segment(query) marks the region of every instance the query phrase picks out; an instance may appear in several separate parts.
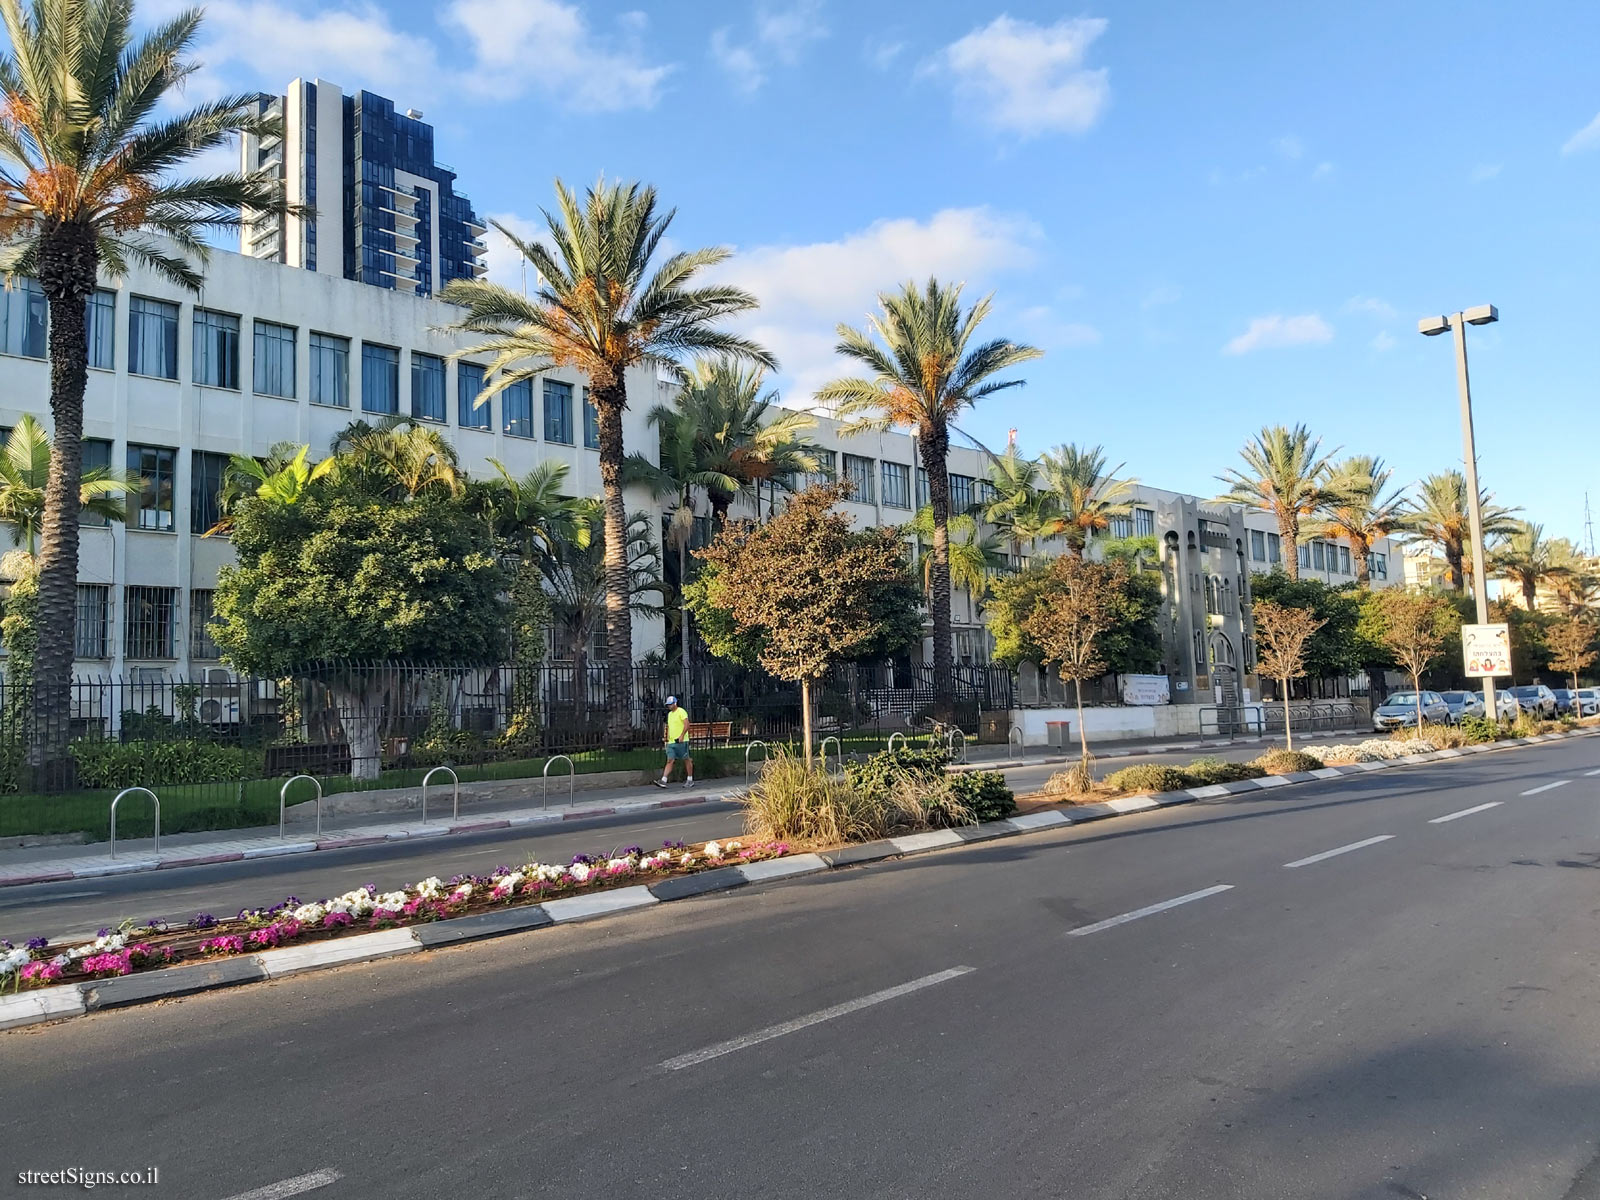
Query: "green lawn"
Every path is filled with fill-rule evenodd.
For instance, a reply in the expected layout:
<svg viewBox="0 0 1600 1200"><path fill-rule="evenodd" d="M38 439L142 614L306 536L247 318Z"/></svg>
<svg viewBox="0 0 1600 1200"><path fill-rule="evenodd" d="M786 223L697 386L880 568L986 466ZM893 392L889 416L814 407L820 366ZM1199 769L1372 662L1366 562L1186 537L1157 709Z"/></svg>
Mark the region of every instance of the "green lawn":
<svg viewBox="0 0 1600 1200"><path fill-rule="evenodd" d="M277 822L281 778L156 786L161 803L161 823L163 834L273 825ZM117 788L56 795L22 794L0 796L0 837L82 832L92 841L109 839L109 808ZM658 771L663 761L661 749L652 747L625 751L595 749L570 755L576 774L622 771ZM454 767L462 784L481 781L541 778L546 758L532 758ZM345 775L321 779L325 797L354 790L419 787L427 769L385 770L377 780L357 781ZM743 775L745 752L743 743L696 753L697 774L703 778ZM154 829L150 798L136 793L118 806L118 838L149 837ZM887 739L875 732L846 733L842 739L845 754L869 753L883 748ZM441 774L430 786L430 810L444 811L449 802L449 779ZM558 761L550 772L552 795L562 795L567 764ZM313 798L311 786L300 781L288 795L291 804ZM752 764L762 761L759 749L752 757ZM768 749L786 745L775 741Z"/></svg>

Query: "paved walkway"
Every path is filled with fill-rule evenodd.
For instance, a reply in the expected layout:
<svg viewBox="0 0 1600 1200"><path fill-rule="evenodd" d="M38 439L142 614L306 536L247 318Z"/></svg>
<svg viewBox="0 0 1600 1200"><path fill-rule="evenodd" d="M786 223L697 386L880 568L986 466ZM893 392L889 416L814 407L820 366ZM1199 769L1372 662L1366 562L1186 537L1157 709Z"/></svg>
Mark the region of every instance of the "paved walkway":
<svg viewBox="0 0 1600 1200"><path fill-rule="evenodd" d="M665 791L639 785L591 793L564 804L546 804L535 780L520 795L470 802L456 819L447 814L443 794L435 816L425 823L416 812L324 815L320 837L309 819L292 820L281 839L276 827L175 834L162 837L159 854L152 838L119 839L114 859L107 843L0 850L0 887L62 881L247 860L389 842L513 828L730 800L744 785L742 777L703 782L690 791L677 784ZM1024 758L1008 757L1007 747L971 745L968 749L968 769L1018 769L1074 761L1077 753L1031 748ZM1242 745L1270 739L1194 739L1189 740L1124 742L1090 749L1100 759ZM1365 734L1341 730L1337 735L1357 739Z"/></svg>

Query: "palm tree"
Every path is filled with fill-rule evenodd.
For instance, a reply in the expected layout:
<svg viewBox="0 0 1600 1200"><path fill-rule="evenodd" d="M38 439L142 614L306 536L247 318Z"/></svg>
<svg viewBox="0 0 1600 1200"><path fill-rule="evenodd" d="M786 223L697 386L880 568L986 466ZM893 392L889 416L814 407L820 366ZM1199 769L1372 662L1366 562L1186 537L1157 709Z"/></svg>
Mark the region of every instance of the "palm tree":
<svg viewBox="0 0 1600 1200"><path fill-rule="evenodd" d="M520 478L514 477L498 459L488 459L500 478L468 483L468 487L476 492L478 507L489 517L498 535L526 560L535 561L554 554L559 543L572 540L586 549L592 535L584 502L567 495L563 491L570 469L569 464L551 459L540 463Z"/></svg>
<svg viewBox="0 0 1600 1200"><path fill-rule="evenodd" d="M952 586L964 588L977 600L985 595L994 576L1004 571L1008 565L997 534L982 532L974 515L962 513L953 515L949 522L949 566ZM918 558L922 565L922 583L924 594L930 594L932 585L932 556L928 552L934 529L932 507L924 506L904 528L904 532L916 539Z"/></svg>
<svg viewBox="0 0 1600 1200"><path fill-rule="evenodd" d="M557 213L544 212L551 246L524 239L495 223L543 281L532 298L485 280L452 280L441 297L467 309L457 328L487 338L467 353L492 355L490 381L480 399L555 366L574 367L588 376L597 416L605 530L609 670L607 676L608 736L615 744L628 740L632 724L632 630L627 555L627 515L623 494L624 445L621 416L628 402L626 370L652 360L672 360L701 350L776 368L775 358L751 341L718 328L720 321L756 307L755 297L729 285L690 286L696 275L728 258L729 250L713 248L673 253L652 270L652 261L675 213L658 211L655 189L635 184L599 184L589 189L583 202L557 180Z"/></svg>
<svg viewBox="0 0 1600 1200"><path fill-rule="evenodd" d="M51 437L32 415L23 415L0 449L0 519L12 525L12 545L24 547L30 557L35 555L45 509L45 498L52 454ZM125 521L126 511L122 497L131 485L121 474L102 468L94 468L81 473L79 485L79 510L108 521Z"/></svg>
<svg viewBox="0 0 1600 1200"><path fill-rule="evenodd" d="M1040 489L1038 464L1018 454L1013 444L1004 456L992 457L988 474L991 489L990 498L981 513L983 519L1011 541L1014 555L1020 559L1025 544L1031 551L1038 539L1047 535L1047 527L1051 518L1046 494Z"/></svg>
<svg viewBox="0 0 1600 1200"><path fill-rule="evenodd" d="M286 211L277 182L263 174L181 175L187 164L243 134L269 136L280 128L245 95L226 96L174 114L166 112L176 89L194 68L185 58L202 21L199 10L187 11L135 39L131 0L5 0L0 4L11 48L0 59L0 236L7 273L35 276L48 301L53 444L40 533L37 655L39 752L53 762L63 750L69 729L81 493L83 409L88 357L86 308L102 269L119 277L134 262L187 289L198 291L207 254L202 233L239 226L242 209Z"/></svg>
<svg viewBox="0 0 1600 1200"><path fill-rule="evenodd" d="M1291 579L1298 579L1299 566L1298 551L1302 520L1312 516L1327 503L1328 496L1323 484L1331 456L1319 455L1320 438L1314 438L1303 424L1291 428L1283 426L1266 427L1240 451L1247 471L1229 470L1218 478L1230 488L1221 499L1272 513L1278 524L1286 572Z"/></svg>
<svg viewBox="0 0 1600 1200"><path fill-rule="evenodd" d="M1074 444L1066 444L1042 455L1040 461L1046 519L1044 525L1046 536L1063 536L1069 555L1081 557L1088 542L1095 534L1108 528L1113 519L1129 519L1132 512L1133 488L1137 481L1115 479L1123 464L1107 469L1103 447L1081 448Z"/></svg>
<svg viewBox="0 0 1600 1200"><path fill-rule="evenodd" d="M1432 542L1440 548L1445 559L1451 588L1457 591L1465 590L1465 556L1470 534L1470 521L1467 509L1467 486L1463 473L1455 469L1427 476L1419 485L1416 499L1407 511L1403 528L1418 540ZM1480 493L1483 538L1508 535L1516 530L1513 511L1494 505L1489 493Z"/></svg>
<svg viewBox="0 0 1600 1200"><path fill-rule="evenodd" d="M883 315L870 317L867 331L840 324L838 353L865 366L872 376L835 379L817 392L817 399L850 420L841 433L904 427L914 431L928 483L932 511L931 604L935 688L941 709L948 710L953 688L949 522L951 517L947 462L951 425L961 412L996 392L1022 385L1022 379L998 380L995 375L1041 355L1036 348L1000 338L973 345L976 332L991 310L991 297L984 297L963 311L960 285L947 286L930 277L923 289L908 281L898 292L879 295Z"/></svg>
<svg viewBox="0 0 1600 1200"><path fill-rule="evenodd" d="M218 500L219 520L201 536L227 535L233 529L237 504L246 497L254 497L285 505L296 504L312 483L330 474L337 462L332 456L314 464L306 463L309 446L284 442L274 444L263 461L247 455L231 455Z"/></svg>
<svg viewBox="0 0 1600 1200"><path fill-rule="evenodd" d="M795 475L819 469L814 446L803 432L816 426L815 417L800 411L777 408L777 391L764 391L765 372L724 359L697 362L687 385L674 402L679 411L693 413L699 468L720 478L705 485L716 527L724 528L732 502L739 491L754 490L759 511L759 492L767 486L788 490Z"/></svg>
<svg viewBox="0 0 1600 1200"><path fill-rule="evenodd" d="M688 579L690 545L693 539L698 496L717 488L731 495L740 481L704 466L705 446L698 423L700 409L694 406L681 403L653 408L649 419L657 428L659 436L658 462L652 462L642 454L629 454L624 467L624 483L646 486L656 500L670 503L665 541L678 557L681 669L687 672L689 666L690 623L685 590Z"/></svg>
<svg viewBox="0 0 1600 1200"><path fill-rule="evenodd" d="M1572 614L1583 614L1600 604L1600 560L1583 554L1569 539L1559 538L1551 542L1551 558L1557 570L1551 581L1557 600L1563 611Z"/></svg>
<svg viewBox="0 0 1600 1200"><path fill-rule="evenodd" d="M572 647L573 695L578 721L586 721L588 702L588 645L595 631L603 625L609 628L611 555L601 539L559 541L551 554L541 558L540 564L550 597L552 618ZM658 613L660 608L644 598L652 591L660 591L659 558L650 515L631 512L625 523L623 555L629 612ZM603 503L595 498L577 501L577 515L589 528L604 529Z"/></svg>
<svg viewBox="0 0 1600 1200"><path fill-rule="evenodd" d="M1535 609L1538 588L1541 583L1552 582L1568 569L1558 561L1555 544L1544 538L1542 524L1517 520L1514 530L1489 555L1489 571L1519 585L1528 612Z"/></svg>
<svg viewBox="0 0 1600 1200"><path fill-rule="evenodd" d="M1329 466L1323 485L1326 494L1324 504L1307 531L1314 536L1336 536L1348 541L1354 561L1358 587L1370 588L1370 557L1374 543L1404 527L1406 507L1403 489L1386 490L1393 471L1385 466L1381 458L1365 455L1354 455Z"/></svg>
<svg viewBox="0 0 1600 1200"><path fill-rule="evenodd" d="M397 500L415 499L431 492L459 497L466 483L454 445L438 430L404 417L387 417L374 424L361 420L354 421L336 436L331 447L339 476L374 494Z"/></svg>

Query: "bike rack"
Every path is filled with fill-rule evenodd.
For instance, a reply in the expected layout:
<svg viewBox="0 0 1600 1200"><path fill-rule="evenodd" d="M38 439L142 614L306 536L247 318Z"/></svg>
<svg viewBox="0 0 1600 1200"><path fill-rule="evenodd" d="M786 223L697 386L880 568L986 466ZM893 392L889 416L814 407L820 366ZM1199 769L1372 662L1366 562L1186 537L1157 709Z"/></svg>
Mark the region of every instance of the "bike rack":
<svg viewBox="0 0 1600 1200"><path fill-rule="evenodd" d="M895 739L899 738L901 742L902 748L908 748L909 742L906 734L900 731L894 731L889 735L887 743L886 751L892 753L895 748Z"/></svg>
<svg viewBox="0 0 1600 1200"><path fill-rule="evenodd" d="M768 745L765 741L758 739L748 742L745 751L745 781L748 786L750 779L750 754L755 747L760 746L763 752L762 764L770 760L770 753Z"/></svg>
<svg viewBox="0 0 1600 1200"><path fill-rule="evenodd" d="M110 857L115 859L116 833L116 814L118 802L128 794L142 792L150 797L155 808L154 852L159 854L160 818L160 803L156 793L148 788L135 786L124 789L112 800L110 808Z"/></svg>
<svg viewBox="0 0 1600 1200"><path fill-rule="evenodd" d="M286 781L280 791L280 813L279 836L281 841L285 835L286 795L291 785L300 780L306 780L312 782L316 789L316 836L320 838L323 794L322 786L315 777L305 774L299 774Z"/></svg>
<svg viewBox="0 0 1600 1200"><path fill-rule="evenodd" d="M1018 724L1012 723L1008 731L1008 750L1007 754L1008 760L1012 757L1011 748L1014 735L1017 751L1017 757L1025 760L1026 750L1023 731Z"/></svg>
<svg viewBox="0 0 1600 1200"><path fill-rule="evenodd" d="M835 735L829 735L822 739L820 750L821 763L823 772L827 774L827 763L826 748L829 742L835 743L837 750L836 757L842 767L843 752L841 739Z"/></svg>
<svg viewBox="0 0 1600 1200"><path fill-rule="evenodd" d="M459 780L455 771L450 766L438 766L431 769L424 775L421 786L422 796L422 822L427 823L427 795L429 782L434 775L443 772L449 775L453 784L453 799L452 820L458 819L459 807Z"/></svg>
<svg viewBox="0 0 1600 1200"><path fill-rule="evenodd" d="M953 761L964 763L967 761L967 740L963 731L958 727L953 727L945 734L946 747ZM959 753L957 752L958 740L959 738Z"/></svg>
<svg viewBox="0 0 1600 1200"><path fill-rule="evenodd" d="M569 769L569 801L572 796L575 788L575 765L570 757L564 754L560 754L547 759L543 769L543 795L548 798L549 785L548 774L551 765L558 760L567 761Z"/></svg>

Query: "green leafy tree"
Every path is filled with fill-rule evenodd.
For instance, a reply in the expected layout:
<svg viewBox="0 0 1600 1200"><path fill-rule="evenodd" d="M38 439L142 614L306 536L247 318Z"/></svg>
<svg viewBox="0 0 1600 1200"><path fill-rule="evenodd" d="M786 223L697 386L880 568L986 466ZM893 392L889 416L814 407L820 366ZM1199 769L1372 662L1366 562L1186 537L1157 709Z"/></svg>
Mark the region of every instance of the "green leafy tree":
<svg viewBox="0 0 1600 1200"><path fill-rule="evenodd" d="M1405 516L1404 529L1416 539L1437 545L1445 560L1450 587L1458 591L1464 590L1466 573L1465 561L1470 537L1470 521L1467 509L1467 485L1462 471L1450 470L1425 477L1418 486L1417 494ZM1480 508L1485 540L1514 533L1515 527L1514 511L1494 504L1491 495L1485 492L1481 494Z"/></svg>
<svg viewBox="0 0 1600 1200"><path fill-rule="evenodd" d="M726 609L732 632L759 638L758 663L775 676L800 683L807 765L812 760L812 686L832 664L883 633L874 620L884 588L905 581L904 551L897 532L886 527L853 533L849 518L833 509L846 490L835 485L804 490L766 524L726 527L698 557L717 569L715 600Z"/></svg>
<svg viewBox="0 0 1600 1200"><path fill-rule="evenodd" d="M1115 478L1123 466L1109 467L1102 447L1083 448L1073 444L1064 444L1041 456L1039 469L1042 483L1046 536L1061 536L1070 555L1081 556L1089 541L1107 529L1113 520L1129 518L1132 514L1135 480Z"/></svg>
<svg viewBox="0 0 1600 1200"><path fill-rule="evenodd" d="M988 477L991 488L991 498L981 511L982 519L1011 542L1016 557L1022 557L1025 547L1030 553L1040 539L1049 535L1049 526L1052 516L1046 493L1042 490L1038 463L1020 455L1013 444L1003 456L991 458Z"/></svg>
<svg viewBox="0 0 1600 1200"><path fill-rule="evenodd" d="M291 503L253 496L236 505L232 539L239 564L220 570L211 632L232 667L259 676L282 677L320 663L321 678L339 703L351 749L353 776L375 778L380 767L379 728L385 689L383 673L344 666L404 659L427 662L464 663L493 661L503 652L506 631L505 580L491 529L460 503L443 497L398 504L325 482L307 490Z"/></svg>
<svg viewBox="0 0 1600 1200"><path fill-rule="evenodd" d="M1240 452L1244 470L1230 469L1218 478L1230 489L1221 499L1273 514L1279 527L1285 571L1291 579L1298 579L1299 567L1297 549L1301 536L1301 522L1314 516L1330 499L1324 483L1330 458L1320 453L1320 443L1303 424L1291 427L1279 426L1264 427Z"/></svg>
<svg viewBox="0 0 1600 1200"><path fill-rule="evenodd" d="M1250 582L1254 604L1267 603L1311 611L1320 623L1307 639L1304 649L1305 676L1322 679L1342 677L1377 664L1387 664L1390 660L1373 630L1363 630L1362 623L1364 593L1351 585L1332 587L1316 579L1291 579L1282 572L1254 574Z"/></svg>
<svg viewBox="0 0 1600 1200"><path fill-rule="evenodd" d="M497 478L466 481L464 494L470 507L486 516L500 539L513 552L536 565L566 541L589 545L593 506L564 492L571 466L556 460L541 462L520 478L512 475L499 460L490 457L489 462L496 472Z"/></svg>
<svg viewBox="0 0 1600 1200"><path fill-rule="evenodd" d="M1551 668L1570 675L1572 688L1575 692L1579 686L1578 673L1593 665L1598 657L1595 649L1596 627L1594 620L1588 614L1581 616L1569 616L1553 624L1546 633L1546 641L1551 651Z"/></svg>
<svg viewBox="0 0 1600 1200"><path fill-rule="evenodd" d="M1417 698L1417 729L1421 730L1424 719L1421 691L1421 677L1441 656L1452 632L1459 636L1460 624L1456 610L1442 598L1433 594L1410 592L1395 588L1376 593L1374 603L1383 623L1379 635L1397 665L1409 675Z"/></svg>
<svg viewBox="0 0 1600 1200"><path fill-rule="evenodd" d="M404 417L387 417L374 424L361 419L351 423L334 438L331 448L338 473L358 488L394 501L412 500L432 492L453 497L460 496L466 483L455 447L440 430Z"/></svg>
<svg viewBox="0 0 1600 1200"><path fill-rule="evenodd" d="M1121 558L1125 579L1120 593L1113 598L1114 622L1101 636L1098 643L1108 671L1124 674L1152 672L1164 657L1158 620L1161 604L1160 582L1155 572L1138 569L1137 563ZM1053 588L1051 559L1044 559L995 580L985 601L985 618L995 643L994 660L1013 668L1023 662L1045 663L1046 651L1028 632L1027 619Z"/></svg>
<svg viewBox="0 0 1600 1200"><path fill-rule="evenodd" d="M1403 488L1388 488L1393 472L1379 457L1356 455L1329 465L1323 485L1324 499L1322 508L1313 518L1307 530L1310 535L1341 538L1348 542L1354 561L1357 585L1363 588L1370 587L1370 560L1374 543L1404 528L1406 507Z"/></svg>
<svg viewBox="0 0 1600 1200"><path fill-rule="evenodd" d="M232 143L239 134L270 135L280 124L260 114L252 97L234 94L173 112L176 91L195 66L186 58L201 24L197 8L136 36L133 3L120 0L0 0L10 47L0 58L0 237L6 273L36 277L49 307L50 406L54 433L40 529L37 657L39 758L62 761L69 732L82 472L83 404L88 365L87 307L101 271L120 277L135 262L187 289L199 291L208 250L201 238L208 232L239 226L241 209L284 210L277 183L266 175L192 173L198 158Z"/></svg>
<svg viewBox="0 0 1600 1200"><path fill-rule="evenodd" d="M922 289L909 281L897 292L879 294L882 315L871 317L866 331L840 324L837 352L867 369L867 375L837 379L818 390L817 399L847 419L844 434L901 427L913 431L927 476L933 519L930 614L932 621L934 678L941 709L947 709L953 697L953 661L949 527L951 515L947 464L951 428L958 415L989 396L1024 383L1021 379L996 379L999 374L1041 355L1038 349L1001 338L975 344L977 331L992 309L989 296L963 309L960 286L942 285L931 277Z"/></svg>
<svg viewBox="0 0 1600 1200"><path fill-rule="evenodd" d="M12 545L23 547L29 556L35 555L44 517L46 490L53 448L49 435L34 417L24 414L12 430L0 451L0 519L12 525ZM130 484L122 474L102 468L94 468L80 472L79 510L107 521L125 521L126 512L123 497Z"/></svg>
<svg viewBox="0 0 1600 1200"><path fill-rule="evenodd" d="M739 288L720 284L695 286L695 277L724 261L730 252L722 248L679 251L654 262L675 213L659 211L655 189L635 184L597 184L582 201L557 180L557 212L544 212L549 244L522 238L497 223L497 227L537 273L541 285L531 297L486 280L452 280L441 297L467 310L457 328L485 338L468 353L491 356L489 378L479 404L516 381L529 380L554 366L574 367L587 377L597 417L607 581L607 679L608 737L616 744L629 739L632 723L632 590L627 554L629 518L623 492L625 459L622 416L628 402L626 371L642 364L703 352L776 368L776 359L753 342L720 328L723 321L757 307L755 298Z"/></svg>
<svg viewBox="0 0 1600 1200"><path fill-rule="evenodd" d="M986 595L993 579L1006 570L1008 564L997 535L984 531L971 514L957 514L951 518L948 527L950 537L948 551L950 580L953 586L966 589L973 598L980 599ZM934 529L932 506L924 506L903 529L916 540L924 593L932 594L933 557L930 552Z"/></svg>

